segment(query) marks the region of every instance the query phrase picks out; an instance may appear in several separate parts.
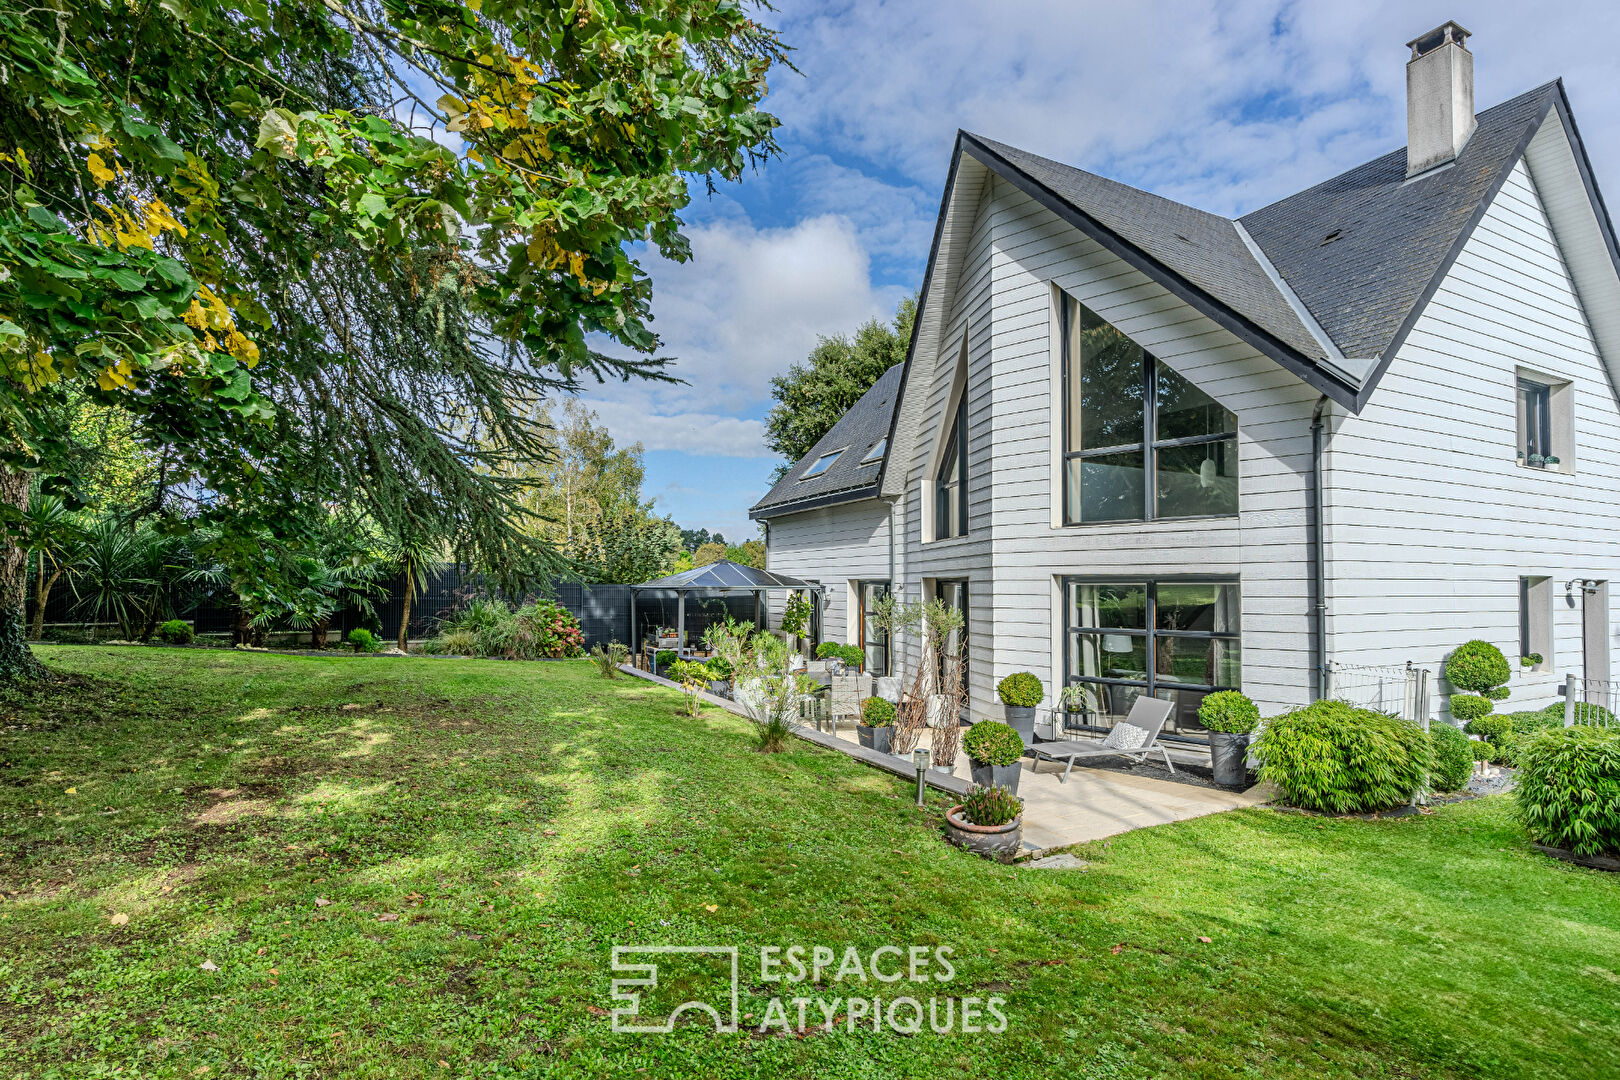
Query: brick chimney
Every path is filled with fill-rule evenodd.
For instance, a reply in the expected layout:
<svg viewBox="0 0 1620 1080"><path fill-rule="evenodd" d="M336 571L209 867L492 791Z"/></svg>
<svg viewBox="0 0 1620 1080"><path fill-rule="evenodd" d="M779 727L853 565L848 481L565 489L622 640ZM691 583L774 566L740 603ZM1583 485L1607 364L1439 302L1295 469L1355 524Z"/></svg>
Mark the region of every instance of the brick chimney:
<svg viewBox="0 0 1620 1080"><path fill-rule="evenodd" d="M1454 160L1476 127L1474 104L1474 57L1464 44L1470 33L1452 20L1448 22L1408 43L1412 51L1406 68L1408 119L1407 174L1409 178Z"/></svg>

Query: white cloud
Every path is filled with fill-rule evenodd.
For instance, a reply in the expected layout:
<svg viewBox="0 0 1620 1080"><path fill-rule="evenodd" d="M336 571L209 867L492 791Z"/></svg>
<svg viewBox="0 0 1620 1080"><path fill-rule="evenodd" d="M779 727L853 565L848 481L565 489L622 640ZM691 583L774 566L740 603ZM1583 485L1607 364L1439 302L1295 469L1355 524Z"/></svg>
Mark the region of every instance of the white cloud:
<svg viewBox="0 0 1620 1080"><path fill-rule="evenodd" d="M779 21L805 78L779 71L768 106L783 116L785 139L807 138L848 165L856 157L875 170L896 172L937 195L956 128L964 128L1225 213L1246 211L1399 146L1404 140L1404 41L1452 17L1475 32L1477 102L1486 107L1562 74L1601 177L1620 171L1620 84L1614 79L1611 43L1620 29L1620 4L1525 4L1517 0L1387 0L1358 4L1252 0L1188 0L1148 3L976 0L924 3L784 0Z"/></svg>
<svg viewBox="0 0 1620 1080"><path fill-rule="evenodd" d="M821 214L780 229L759 229L744 218L726 218L689 228L694 257L686 264L671 263L649 252L643 261L654 282L653 329L664 341L663 353L677 358L672 370L686 385L637 382L589 387L585 397L621 442L640 441L648 449L684 450L688 453L744 457L765 456L762 421L738 416L761 417L768 406L769 379L805 357L819 335L851 331L868 319L890 317L905 289L873 287L868 256L849 218Z"/></svg>

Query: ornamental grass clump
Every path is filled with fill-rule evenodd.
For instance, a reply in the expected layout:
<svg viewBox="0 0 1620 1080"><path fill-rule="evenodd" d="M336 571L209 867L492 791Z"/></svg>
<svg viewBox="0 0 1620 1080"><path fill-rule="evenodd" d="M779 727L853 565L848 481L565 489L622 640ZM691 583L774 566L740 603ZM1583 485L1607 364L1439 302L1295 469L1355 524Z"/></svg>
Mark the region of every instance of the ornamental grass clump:
<svg viewBox="0 0 1620 1080"><path fill-rule="evenodd" d="M1430 735L1434 758L1430 776L1432 788L1440 792L1453 792L1461 789L1467 784L1474 767L1473 752L1467 735L1457 727L1441 722L1431 724Z"/></svg>
<svg viewBox="0 0 1620 1080"><path fill-rule="evenodd" d="M960 816L971 824L984 827L995 827L1009 824L1018 818L1022 810L1023 801L1005 788L975 786L963 800L960 807Z"/></svg>
<svg viewBox="0 0 1620 1080"><path fill-rule="evenodd" d="M597 669L599 676L605 679L617 679L621 677L620 666L628 660L629 648L622 643L613 640L605 645L598 643L592 650L590 656Z"/></svg>
<svg viewBox="0 0 1620 1080"><path fill-rule="evenodd" d="M998 685L997 690L1002 702L1007 706L1032 708L1039 705L1044 697L1044 689L1038 677L1031 672L1016 672L1005 677Z"/></svg>
<svg viewBox="0 0 1620 1080"><path fill-rule="evenodd" d="M972 761L978 765L1007 766L1018 762L1024 753L1023 740L1015 729L1004 723L993 721L984 721L971 726L963 737L963 747Z"/></svg>
<svg viewBox="0 0 1620 1080"><path fill-rule="evenodd" d="M1518 816L1535 840L1548 846L1587 856L1620 853L1620 731L1583 726L1543 731L1527 739L1519 751L1519 769L1513 793Z"/></svg>
<svg viewBox="0 0 1620 1080"><path fill-rule="evenodd" d="M862 702L861 709L862 722L869 727L886 727L894 724L896 717L896 709L894 704L885 699L878 697L868 697Z"/></svg>
<svg viewBox="0 0 1620 1080"><path fill-rule="evenodd" d="M1269 720L1251 750L1260 763L1259 777L1278 786L1292 805L1329 813L1372 812L1406 803L1421 787L1432 760L1431 742L1419 726L1394 716L1330 700L1322 700Z"/></svg>
<svg viewBox="0 0 1620 1080"><path fill-rule="evenodd" d="M1234 734L1246 734L1254 731L1260 719L1259 709L1247 696L1237 691L1219 691L1205 696L1198 709L1199 722L1210 731Z"/></svg>

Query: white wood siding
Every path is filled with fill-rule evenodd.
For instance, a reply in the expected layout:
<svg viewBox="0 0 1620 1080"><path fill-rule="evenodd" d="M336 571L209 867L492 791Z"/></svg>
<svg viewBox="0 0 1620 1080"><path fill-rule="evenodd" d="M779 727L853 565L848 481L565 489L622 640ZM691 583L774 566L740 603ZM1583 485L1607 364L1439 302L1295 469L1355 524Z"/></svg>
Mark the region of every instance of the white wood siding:
<svg viewBox="0 0 1620 1080"><path fill-rule="evenodd" d="M1494 201L1359 417L1341 418L1331 438L1328 459L1329 638L1332 657L1341 662L1391 664L1412 661L1436 666L1455 645L1478 636L1501 646L1514 669L1510 709L1541 706L1555 699L1558 673L1582 671L1581 600L1566 600L1565 583L1573 577L1620 580L1620 532L1616 531L1620 475L1620 411L1530 173L1521 162ZM1569 475L1517 466L1516 369L1523 367L1573 382L1574 470ZM1529 674L1519 668L1518 578L1547 575L1554 579L1553 653L1547 671Z"/></svg>
<svg viewBox="0 0 1620 1080"><path fill-rule="evenodd" d="M822 614L822 640L853 643L856 627L849 617L849 584L858 580L889 580L889 503L879 499L869 499L770 519L766 567L773 572L820 582L825 588L826 605ZM772 626L776 625L785 598L777 593L768 603ZM897 521L896 550L898 559L899 534Z"/></svg>
<svg viewBox="0 0 1620 1080"><path fill-rule="evenodd" d="M907 489L908 521L917 519L934 464L932 458L963 333L968 337L970 531L965 538L923 543L918 528L907 529L907 582L912 597L935 578L969 578L973 715L1000 716L993 687L1005 674L1024 669L1038 674L1050 695L1063 678L1057 581L1063 575L1227 574L1241 577L1244 687L1269 712L1306 701L1310 692L1309 571L1305 511L1309 469L1309 417L1319 395L1015 189L995 181L979 203L955 293L929 297L942 305L939 350L913 390L925 394ZM1052 286L1055 282L1239 415L1240 515L1229 519L1074 526L1054 526L1054 415Z"/></svg>

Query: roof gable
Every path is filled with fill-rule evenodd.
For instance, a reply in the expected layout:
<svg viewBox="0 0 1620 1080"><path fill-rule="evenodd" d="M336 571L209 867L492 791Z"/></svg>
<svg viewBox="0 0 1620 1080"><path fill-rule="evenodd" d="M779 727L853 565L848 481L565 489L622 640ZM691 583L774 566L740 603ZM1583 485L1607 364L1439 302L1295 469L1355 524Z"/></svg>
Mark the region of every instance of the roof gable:
<svg viewBox="0 0 1620 1080"><path fill-rule="evenodd" d="M868 454L877 443L888 438L904 375L904 363L893 365L750 511L750 517L756 520L875 496L889 447L874 457ZM808 475L822 457L839 450L844 451L827 469L815 475Z"/></svg>
<svg viewBox="0 0 1620 1080"><path fill-rule="evenodd" d="M1559 95L1558 83L1550 83L1478 114L1478 127L1454 162L1408 180L1404 147L1243 217L1238 220L1345 356L1353 358L1351 375L1360 376L1356 407L1364 403L1384 365L1392 357Z"/></svg>

